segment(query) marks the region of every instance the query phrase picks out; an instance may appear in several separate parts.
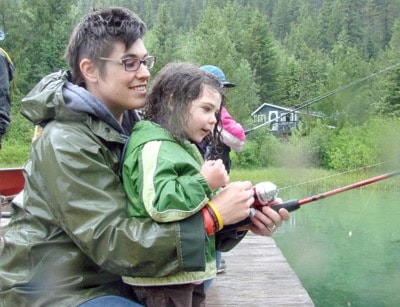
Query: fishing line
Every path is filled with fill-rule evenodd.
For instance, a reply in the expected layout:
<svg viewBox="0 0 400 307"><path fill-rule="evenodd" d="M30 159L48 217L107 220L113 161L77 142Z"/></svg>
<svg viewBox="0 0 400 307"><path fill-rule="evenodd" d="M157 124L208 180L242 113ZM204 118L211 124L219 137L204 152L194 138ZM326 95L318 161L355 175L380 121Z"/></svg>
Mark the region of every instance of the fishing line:
<svg viewBox="0 0 400 307"><path fill-rule="evenodd" d="M274 122L278 122L282 118L287 116L287 114L294 113L317 102L333 95L348 88L363 82L369 79L396 68L400 66L400 62L396 64L391 66L367 76L360 79L354 81L350 83L325 94L311 100L311 101L307 102L300 106L295 108L292 110L288 111L288 113L284 113L280 116L278 117L263 123L257 126L247 130L245 132L246 135L251 132L257 129Z"/></svg>
<svg viewBox="0 0 400 307"><path fill-rule="evenodd" d="M280 208L284 208L289 211L293 211L299 209L303 205L326 198L327 197L353 189L357 188L389 178L400 175L400 170L397 170L390 173L380 175L358 182L345 186L341 187L322 193L318 194L302 199L295 199L284 202L273 206L272 208L278 212Z"/></svg>
<svg viewBox="0 0 400 307"><path fill-rule="evenodd" d="M361 219L362 215L369 204L366 200L364 203L364 205L361 211L359 213L358 211L358 216L354 224L353 225L352 229L356 229L356 227L359 223L360 219ZM350 229L348 233L349 238L352 237L352 230Z"/></svg>
<svg viewBox="0 0 400 307"><path fill-rule="evenodd" d="M286 186L281 188L279 188L279 191L290 189L303 185L321 181L324 180L338 176L351 173L353 172L360 171L378 166L391 162L396 161L398 161L398 159L391 159L393 160L389 160L370 165L342 172L323 177L317 178L291 185Z"/></svg>

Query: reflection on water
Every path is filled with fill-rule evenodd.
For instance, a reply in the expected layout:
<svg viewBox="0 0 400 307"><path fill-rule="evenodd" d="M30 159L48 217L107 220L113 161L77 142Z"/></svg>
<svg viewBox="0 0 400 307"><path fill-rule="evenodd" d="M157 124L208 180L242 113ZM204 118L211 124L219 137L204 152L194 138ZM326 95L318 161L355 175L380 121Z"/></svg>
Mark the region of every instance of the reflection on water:
<svg viewBox="0 0 400 307"><path fill-rule="evenodd" d="M298 276L314 302L316 306L400 306L400 192L379 192L366 189L356 189L318 201L303 205L299 210L292 212L291 218L274 236L277 244ZM296 195L300 198L309 196L300 191L290 191L290 195L279 195L285 199L289 199Z"/></svg>

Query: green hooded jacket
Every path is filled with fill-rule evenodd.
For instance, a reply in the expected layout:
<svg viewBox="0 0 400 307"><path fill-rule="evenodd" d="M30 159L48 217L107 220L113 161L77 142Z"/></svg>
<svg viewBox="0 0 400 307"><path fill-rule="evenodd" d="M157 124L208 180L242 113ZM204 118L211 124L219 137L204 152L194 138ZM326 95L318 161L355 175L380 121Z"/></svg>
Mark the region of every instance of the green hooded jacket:
<svg viewBox="0 0 400 307"><path fill-rule="evenodd" d="M157 223L149 218L135 218L126 216L126 200L119 174L121 153L128 136L108 110L98 99L82 88L68 82L68 72L62 71L47 76L23 99L21 113L34 124L44 127L42 134L32 145L31 154L24 171L25 181L24 191L17 198L12 206L12 220L2 231L4 247L0 256L0 306L76 306L94 297L120 293L126 286L119 276L167 276L180 271L205 271L205 232L201 212L178 223Z"/></svg>
<svg viewBox="0 0 400 307"><path fill-rule="evenodd" d="M123 165L123 185L129 201L127 207L128 215L138 217L152 217L155 221L163 223L174 222L185 219L200 211L214 195L216 191L212 191L205 179L200 173L201 166L204 161L197 146L187 141L180 143L165 129L159 125L145 120L137 123L132 131L133 136L128 142ZM216 271L215 248L215 240L214 236L205 237L207 247L206 254L206 270L202 272L179 272L171 276L146 278L140 277L123 277L124 282L134 285L159 285L178 284L202 281L215 277ZM199 229L193 228L189 231L193 234ZM199 252L203 252L201 246Z"/></svg>

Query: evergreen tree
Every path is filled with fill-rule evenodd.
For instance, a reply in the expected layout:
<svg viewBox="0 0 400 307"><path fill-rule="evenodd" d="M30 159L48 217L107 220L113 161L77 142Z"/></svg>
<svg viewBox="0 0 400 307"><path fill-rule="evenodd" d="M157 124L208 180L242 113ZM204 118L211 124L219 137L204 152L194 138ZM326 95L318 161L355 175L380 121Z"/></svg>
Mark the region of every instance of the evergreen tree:
<svg viewBox="0 0 400 307"><path fill-rule="evenodd" d="M147 46L149 51L157 56L157 70L161 69L164 66L168 63L176 60L175 58L175 54L177 38L177 31L174 26L170 11L170 7L165 1L159 6L156 21L153 28L149 34L149 40L147 37L145 42L149 42ZM152 38L150 41L150 37Z"/></svg>
<svg viewBox="0 0 400 307"><path fill-rule="evenodd" d="M22 81L21 90L26 94L31 88L31 87L45 75L56 70L67 67L63 57L66 45L73 26L70 19L64 17L70 15L73 2L66 0L32 0L32 1L22 1L22 15L19 20L22 25L23 31L16 37L22 55L17 60L19 64L30 69L18 70Z"/></svg>
<svg viewBox="0 0 400 307"><path fill-rule="evenodd" d="M283 42L290 31L290 25L294 22L294 18L297 14L293 14L293 9L291 6L293 1L289 0L278 0L274 1L273 14L271 20L271 28L276 38L281 42Z"/></svg>
<svg viewBox="0 0 400 307"><path fill-rule="evenodd" d="M285 47L288 51L288 53L296 53L298 46L304 43L312 50L316 51L320 49L320 43L322 34L320 29L323 26L321 20L321 16L316 9L316 7L310 4L305 3L300 9L298 22L292 23L290 28L290 32L283 43Z"/></svg>
<svg viewBox="0 0 400 307"><path fill-rule="evenodd" d="M279 104L298 105L363 76L393 64L399 58L392 47L397 31L394 24L400 19L400 2L396 0L236 0L173 0L169 1L109 0L59 0L2 0L0 4L0 25L6 30L7 38L2 44L12 55L17 71L13 89L26 94L43 75L64 67L63 53L72 29L81 17L97 6L124 6L134 11L147 23L149 32L145 39L150 53L154 53L159 59L154 73L169 61L186 60L200 64L213 64L221 67L234 82L247 84L253 91L248 93L250 106L254 101L267 101ZM396 78L392 73L368 85L368 91L362 91L358 88L351 89L362 96L338 104L339 96L329 98L327 102L315 104L315 108L335 117L339 108L343 113L368 110L367 106L373 106L370 115L396 102ZM358 123L354 118L349 118L351 122ZM240 80L245 74L248 79Z"/></svg>
<svg viewBox="0 0 400 307"><path fill-rule="evenodd" d="M400 67L395 65L400 65L400 21L394 25L393 35L389 44L389 49L383 55L384 63L396 67L396 69L391 70L383 80L382 84L380 88L383 88L382 93L383 98L381 103L377 104L377 111L381 114L385 116L396 117L400 117Z"/></svg>
<svg viewBox="0 0 400 307"><path fill-rule="evenodd" d="M277 81L279 78L279 73L278 69L279 65L275 50L276 43L274 42L269 30L268 23L264 15L262 15L257 9L251 13L247 8L247 18L248 22L243 24L240 39L236 44L238 47L239 52L249 63L251 67L256 73L256 83L258 84L260 91L260 97L262 102L275 102L280 100L281 98L278 91L279 85Z"/></svg>
<svg viewBox="0 0 400 307"><path fill-rule="evenodd" d="M336 90L349 85L360 79L370 75L370 66L367 62L363 60L359 51L349 43L350 37L343 31L339 36L337 43L334 46L331 54L333 65L328 68L327 75L329 76L328 85L329 90ZM349 123L356 125L363 123L368 119L370 105L367 98L368 82L362 82L345 89L347 90L340 91L329 99L330 103L326 103L325 112L331 115L332 124L339 128Z"/></svg>
<svg viewBox="0 0 400 307"><path fill-rule="evenodd" d="M206 8L201 17L199 25L191 35L189 39L182 40L180 47L181 53L178 58L198 64L199 66L208 64L220 67L224 72L229 80L237 84L237 88L228 90L226 92L229 110L232 115L240 122L249 121L251 111L259 105L258 90L254 80L254 74L248 62L244 59L240 59L239 55L235 48L234 43L230 40L229 30L226 20L220 9L214 6L211 6Z"/></svg>

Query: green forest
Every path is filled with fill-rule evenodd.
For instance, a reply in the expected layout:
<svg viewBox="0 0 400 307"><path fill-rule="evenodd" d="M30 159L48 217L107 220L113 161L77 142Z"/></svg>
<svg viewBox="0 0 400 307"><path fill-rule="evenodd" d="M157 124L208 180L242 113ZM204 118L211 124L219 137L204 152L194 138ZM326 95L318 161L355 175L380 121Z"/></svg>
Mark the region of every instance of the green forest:
<svg viewBox="0 0 400 307"><path fill-rule="evenodd" d="M175 61L188 61L199 65L212 64L222 68L230 81L238 86L227 91L227 104L231 114L247 129L255 127L251 113L264 103L293 108L315 101L307 107L307 111L320 114L319 120L308 118L303 129L294 131L289 139L280 139L272 136L266 126L249 133L244 151L233 156L234 166L245 168L254 167L318 167L343 171L386 161L394 161L400 152L400 1L396 0L143 0L98 0L1 0L0 5L0 26L7 36L0 44L12 57L16 70L15 78L12 84L12 123L6 135L0 157L0 167L21 166L27 159L34 128L19 113L20 101L42 77L49 73L66 67L63 55L70 34L80 18L95 7L108 6L124 6L135 12L146 22L148 29L145 41L149 53L157 56L157 65L152 71L153 76L167 63Z"/></svg>

